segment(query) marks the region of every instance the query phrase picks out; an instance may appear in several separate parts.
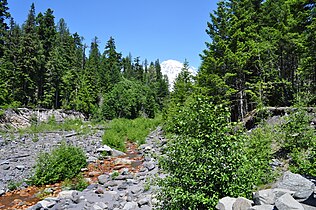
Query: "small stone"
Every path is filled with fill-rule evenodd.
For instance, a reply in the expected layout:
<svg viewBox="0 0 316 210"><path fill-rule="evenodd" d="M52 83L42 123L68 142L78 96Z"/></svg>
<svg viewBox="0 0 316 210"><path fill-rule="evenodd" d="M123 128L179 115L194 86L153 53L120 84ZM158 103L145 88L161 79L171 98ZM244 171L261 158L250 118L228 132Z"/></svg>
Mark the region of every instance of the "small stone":
<svg viewBox="0 0 316 210"><path fill-rule="evenodd" d="M131 192L133 193L131 194L138 194L142 192L143 190L143 188L139 187L134 187L136 188L132 188Z"/></svg>
<svg viewBox="0 0 316 210"><path fill-rule="evenodd" d="M121 173L121 175L128 175L129 173L129 169L128 168L124 168Z"/></svg>
<svg viewBox="0 0 316 210"><path fill-rule="evenodd" d="M92 163L97 161L98 159L98 158L91 156L89 156L87 160L88 163Z"/></svg>
<svg viewBox="0 0 316 210"><path fill-rule="evenodd" d="M109 146L105 145L103 145L103 146L97 149L96 151L100 153L106 152L106 154L107 152L110 156L112 152L112 150Z"/></svg>
<svg viewBox="0 0 316 210"><path fill-rule="evenodd" d="M108 176L106 175L101 175L99 176L98 177L98 182L103 185L103 184L107 183L108 179Z"/></svg>
<svg viewBox="0 0 316 210"><path fill-rule="evenodd" d="M4 190L0 190L0 196L2 196L6 193L5 192Z"/></svg>
<svg viewBox="0 0 316 210"><path fill-rule="evenodd" d="M9 170L10 169L10 165L3 165L2 168L4 170Z"/></svg>
<svg viewBox="0 0 316 210"><path fill-rule="evenodd" d="M122 184L118 186L118 190L120 191L125 190L127 189L127 185L126 184Z"/></svg>
<svg viewBox="0 0 316 210"><path fill-rule="evenodd" d="M114 149L112 149L113 151L112 150L112 155L113 157L117 157L127 155L125 153Z"/></svg>
<svg viewBox="0 0 316 210"><path fill-rule="evenodd" d="M140 207L144 205L149 205L150 203L150 199L147 197L145 197L141 199L138 201L138 203Z"/></svg>
<svg viewBox="0 0 316 210"><path fill-rule="evenodd" d="M18 165L15 167L19 170L24 170L25 168L25 166L23 165Z"/></svg>
<svg viewBox="0 0 316 210"><path fill-rule="evenodd" d="M138 208L138 204L135 202L128 202L124 205L123 209L126 210L133 210Z"/></svg>
<svg viewBox="0 0 316 210"><path fill-rule="evenodd" d="M144 164L144 168L145 167L149 170L147 171L151 171L156 167L154 163L150 162L145 162Z"/></svg>
<svg viewBox="0 0 316 210"><path fill-rule="evenodd" d="M102 189L98 188L99 189L95 190L95 193L98 194L104 194L104 191Z"/></svg>
<svg viewBox="0 0 316 210"><path fill-rule="evenodd" d="M56 201L51 201L43 200L39 202L41 204L42 208L47 209L53 207L56 203Z"/></svg>

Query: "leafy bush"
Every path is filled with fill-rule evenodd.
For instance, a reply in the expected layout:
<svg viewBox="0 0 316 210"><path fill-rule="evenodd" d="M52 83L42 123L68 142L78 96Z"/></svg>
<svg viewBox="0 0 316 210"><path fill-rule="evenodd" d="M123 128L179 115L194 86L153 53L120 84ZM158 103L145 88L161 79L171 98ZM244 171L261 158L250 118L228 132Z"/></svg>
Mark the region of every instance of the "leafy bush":
<svg viewBox="0 0 316 210"><path fill-rule="evenodd" d="M105 95L103 104L101 107L101 114L105 119L122 118L134 119L141 116L145 115L153 119L155 116L156 107L153 92L147 87L138 82L134 81L126 80L126 79L116 84L110 92Z"/></svg>
<svg viewBox="0 0 316 210"><path fill-rule="evenodd" d="M302 174L310 176L316 176L316 133L315 129L310 126L311 117L306 111L299 109L285 118L285 123L280 127L284 133L284 138L281 144L283 149L287 151L291 158L290 167L291 171Z"/></svg>
<svg viewBox="0 0 316 210"><path fill-rule="evenodd" d="M142 145L145 141L145 139L151 130L155 129L159 124L162 119L158 116L154 119L142 118L138 118L133 120L123 119L124 118L119 119L115 119L111 121L108 128L105 132L102 138L103 139L103 143L113 148L117 149L121 151L125 151L125 142L128 141L135 142Z"/></svg>
<svg viewBox="0 0 316 210"><path fill-rule="evenodd" d="M292 113L285 118L285 122L281 127L285 134L284 144L284 148L291 152L292 151L296 148L301 148L306 149L315 146L316 141L315 136L315 129L313 129L310 125L311 118L306 111L300 109Z"/></svg>
<svg viewBox="0 0 316 210"><path fill-rule="evenodd" d="M49 153L42 153L38 156L35 167L35 171L33 176L31 182L36 185L41 185L53 183L67 179L70 179L74 177L79 173L82 168L86 166L86 157L84 151L80 148L74 146L68 145L63 142L61 145L54 149Z"/></svg>
<svg viewBox="0 0 316 210"><path fill-rule="evenodd" d="M252 168L252 164L244 150L245 142L248 138L238 131L234 131L235 126L229 122L230 114L227 109L221 106L216 106L210 103L207 97L200 96L194 96L186 102L184 106L173 113L172 122L167 122L169 130L178 135L169 141L166 151L166 158L162 158L160 162L161 166L169 175L160 182L161 190L159 197L163 201L162 206L163 209L213 209L220 198L226 196L250 196L256 178L253 178L254 174L248 172Z"/></svg>
<svg viewBox="0 0 316 210"><path fill-rule="evenodd" d="M86 181L82 174L78 174L77 176L71 179L64 179L66 180L62 182L62 188L68 190L76 190L81 191L87 188L89 184L88 181Z"/></svg>

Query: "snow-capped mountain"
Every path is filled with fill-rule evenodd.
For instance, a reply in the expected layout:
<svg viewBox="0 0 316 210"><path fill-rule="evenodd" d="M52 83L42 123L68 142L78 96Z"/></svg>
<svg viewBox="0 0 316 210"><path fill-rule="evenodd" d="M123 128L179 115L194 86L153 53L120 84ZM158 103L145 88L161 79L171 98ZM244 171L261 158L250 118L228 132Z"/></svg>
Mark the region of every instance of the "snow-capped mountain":
<svg viewBox="0 0 316 210"><path fill-rule="evenodd" d="M169 84L169 89L172 90L173 90L174 82L176 78L181 71L183 67L183 63L180 62L175 60L165 60L167 61L163 61L160 65L161 67L161 71L163 75L167 75L168 76ZM190 67L189 70L190 73L195 76L197 73L196 69L194 67Z"/></svg>

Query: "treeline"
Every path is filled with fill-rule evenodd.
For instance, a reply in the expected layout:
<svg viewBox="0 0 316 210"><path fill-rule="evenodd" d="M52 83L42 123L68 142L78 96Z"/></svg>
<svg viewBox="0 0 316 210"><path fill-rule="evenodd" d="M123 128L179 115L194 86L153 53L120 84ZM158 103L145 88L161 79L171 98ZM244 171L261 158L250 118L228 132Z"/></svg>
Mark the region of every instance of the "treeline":
<svg viewBox="0 0 316 210"><path fill-rule="evenodd" d="M257 107L268 106L290 106L298 102L307 105L316 105L316 20L315 1L297 0L228 0L219 2L217 10L211 14L211 19L206 30L211 39L202 55L202 63L198 77L198 83L203 93L213 98L216 103L228 103L231 107L233 120L241 119L250 111Z"/></svg>
<svg viewBox="0 0 316 210"><path fill-rule="evenodd" d="M56 25L52 9L48 9L44 14L40 13L36 15L34 3L31 6L27 19L22 26L18 25L10 15L6 0L0 0L0 106L17 106L72 109L89 114L101 114L106 118L121 117L135 118L140 115L154 116L155 111L161 108L165 97L169 94L167 78L161 74L159 59L154 62L141 61L139 57L134 58L130 55L124 57L121 53L117 52L114 38L110 37L102 54L99 50L99 41L97 37L92 40L88 57L85 53L88 47L83 42L83 38L77 33L71 34L64 19L60 19ZM115 109L123 105L126 109L123 114Z"/></svg>

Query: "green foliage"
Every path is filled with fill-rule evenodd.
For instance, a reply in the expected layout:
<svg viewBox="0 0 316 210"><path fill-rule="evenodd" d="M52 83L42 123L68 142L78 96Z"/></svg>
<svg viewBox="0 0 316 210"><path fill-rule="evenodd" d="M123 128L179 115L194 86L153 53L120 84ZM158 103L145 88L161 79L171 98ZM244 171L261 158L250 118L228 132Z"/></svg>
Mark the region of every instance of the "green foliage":
<svg viewBox="0 0 316 210"><path fill-rule="evenodd" d="M34 134L52 131L75 131L79 133L83 133L84 134L90 132L90 128L88 128L88 124L84 123L81 119L67 119L63 122L57 123L54 117L50 117L47 122L38 123L34 123L29 127L21 129L19 129L19 133L22 134L26 133L29 134Z"/></svg>
<svg viewBox="0 0 316 210"><path fill-rule="evenodd" d="M111 179L114 180L115 179L120 175L118 171L115 171L111 173Z"/></svg>
<svg viewBox="0 0 316 210"><path fill-rule="evenodd" d="M310 176L316 176L315 166L316 150L316 132L314 128L310 126L311 119L312 116L302 109L299 109L285 118L285 122L281 126L281 130L284 135L283 141L279 143L283 146L281 148L283 149L289 154L292 159L290 163L290 169L295 172Z"/></svg>
<svg viewBox="0 0 316 210"><path fill-rule="evenodd" d="M111 121L108 128L105 132L102 138L104 144L121 151L125 151L125 145L126 141L136 142L137 144L141 144L145 143L145 139L148 135L150 131L151 131L157 127L161 121L161 119L159 116L154 119L142 118L138 118L133 120L123 119L115 119Z"/></svg>
<svg viewBox="0 0 316 210"><path fill-rule="evenodd" d="M32 184L39 185L50 184L67 179L70 179L78 175L81 169L86 166L86 157L84 151L80 148L73 146L67 145L64 141L61 145L54 149L49 153L42 153L38 156L35 167L34 174L31 179Z"/></svg>
<svg viewBox="0 0 316 210"><path fill-rule="evenodd" d="M232 108L232 119L237 121L243 119L246 113L254 109L258 106L288 106L293 105L293 99L303 92L306 101L309 106L315 103L315 71L311 69L315 66L315 29L314 13L316 4L304 1L270 0L265 1L259 0L249 0L237 1L229 0L227 1L219 1L217 9L211 15L211 20L208 24L207 33L210 37L211 42L207 43L207 49L203 51L201 67L197 77L200 90L205 94L211 96L214 103L229 103Z"/></svg>
<svg viewBox="0 0 316 210"><path fill-rule="evenodd" d="M277 176L277 171L273 171L270 165L271 159L272 161L273 156L278 149L278 147L273 147L273 145L276 145L280 138L280 135L278 131L278 126L269 125L265 122L261 122L256 128L252 130L247 139L244 146L244 150L249 160L251 160L251 165L246 165L248 173L252 174L250 182L254 183L257 187L269 183L274 180Z"/></svg>
<svg viewBox="0 0 316 210"><path fill-rule="evenodd" d="M282 129L284 132L285 136L283 148L289 151L293 151L295 148L299 148L306 149L315 146L316 141L315 130L310 126L311 118L306 111L302 110L299 110L292 113L287 117L285 119L286 122L282 125Z"/></svg>
<svg viewBox="0 0 316 210"><path fill-rule="evenodd" d="M101 108L102 116L106 119L120 118L124 118L133 119L145 115L151 118L155 118L155 109L156 111L155 102L151 90L147 87L144 86L140 83L136 81L131 81L125 79L115 85L111 91L105 95L103 104Z"/></svg>
<svg viewBox="0 0 316 210"><path fill-rule="evenodd" d="M214 208L219 198L226 196L249 196L253 187L258 179L255 174L258 173L258 168L254 168L248 155L244 148L249 145L244 144L248 138L239 131L234 131L235 126L229 122L230 114L225 107L213 105L207 97L199 95L189 98L183 107L179 109L172 119L173 123L168 121L168 130L177 135L169 141L166 152L166 156L160 163L162 167L169 175L160 183L161 187L160 199L163 200L163 209L210 209ZM260 165L259 160L256 166Z"/></svg>
<svg viewBox="0 0 316 210"><path fill-rule="evenodd" d="M62 183L62 187L63 189L72 190L76 190L81 191L87 188L89 184L88 181L86 181L82 174L78 174L77 176L71 179L68 178L63 181Z"/></svg>

